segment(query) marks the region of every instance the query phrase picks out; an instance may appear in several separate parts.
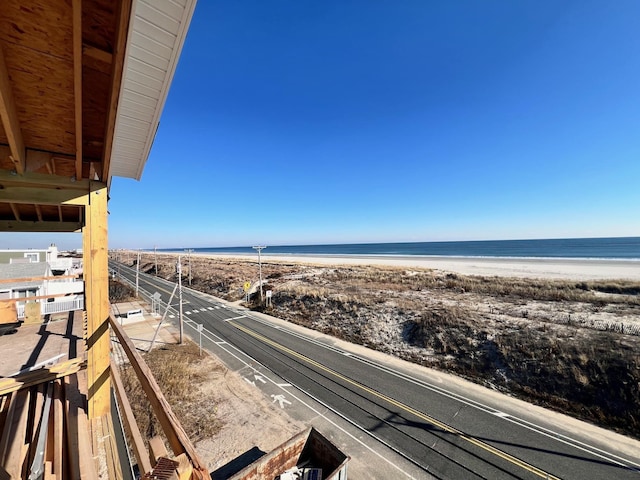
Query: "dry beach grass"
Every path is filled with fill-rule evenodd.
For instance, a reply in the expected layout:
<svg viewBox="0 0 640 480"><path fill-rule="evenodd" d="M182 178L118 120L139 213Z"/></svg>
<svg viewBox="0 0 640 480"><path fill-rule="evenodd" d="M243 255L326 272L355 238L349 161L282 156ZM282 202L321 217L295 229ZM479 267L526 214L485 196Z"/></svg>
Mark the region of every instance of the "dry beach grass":
<svg viewBox="0 0 640 480"><path fill-rule="evenodd" d="M504 392L640 438L640 282L629 280L558 280L464 275L427 269L360 265L316 265L293 262L274 262L267 259L263 263L263 274L273 295L273 305L266 313L421 364L451 372ZM256 277L257 265L254 259L224 259L193 256L192 261L193 288L233 301L242 299L242 283ZM175 280L175 256L160 255L158 274ZM153 255L143 255L141 266L143 270L154 273ZM263 309L257 302L252 307Z"/></svg>

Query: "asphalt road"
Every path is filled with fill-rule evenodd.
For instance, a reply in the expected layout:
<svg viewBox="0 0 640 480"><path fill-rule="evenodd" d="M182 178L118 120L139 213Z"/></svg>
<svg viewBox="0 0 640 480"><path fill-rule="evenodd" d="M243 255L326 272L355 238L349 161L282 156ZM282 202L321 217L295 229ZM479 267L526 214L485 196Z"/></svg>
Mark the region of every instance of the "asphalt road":
<svg viewBox="0 0 640 480"><path fill-rule="evenodd" d="M206 332L242 351L282 379L304 392L405 457L429 475L441 479L640 479L640 458L631 459L557 430L549 430L543 423L522 418L465 394L420 380L406 373L339 349L245 311L231 308L209 296L183 289L184 318L186 322L202 324ZM151 293L158 292L166 303L175 284L140 273L139 287ZM135 284L135 270L122 266L111 265L130 281ZM172 302L177 311L177 295Z"/></svg>

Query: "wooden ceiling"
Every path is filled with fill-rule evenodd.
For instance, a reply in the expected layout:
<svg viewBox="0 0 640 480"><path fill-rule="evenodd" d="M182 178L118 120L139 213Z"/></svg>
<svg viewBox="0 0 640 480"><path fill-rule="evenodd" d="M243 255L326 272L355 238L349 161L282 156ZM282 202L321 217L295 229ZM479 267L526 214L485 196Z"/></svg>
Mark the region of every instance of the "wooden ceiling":
<svg viewBox="0 0 640 480"><path fill-rule="evenodd" d="M83 225L83 206L72 200L107 182L118 100L122 79L126 41L131 13L131 0L22 0L1 2L0 16L0 231L75 231Z"/></svg>

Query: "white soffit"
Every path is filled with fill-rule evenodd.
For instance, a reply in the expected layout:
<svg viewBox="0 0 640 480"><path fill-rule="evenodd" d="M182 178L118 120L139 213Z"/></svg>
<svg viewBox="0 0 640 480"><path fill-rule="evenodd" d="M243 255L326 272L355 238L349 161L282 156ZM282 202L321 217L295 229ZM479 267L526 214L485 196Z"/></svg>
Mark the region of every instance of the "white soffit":
<svg viewBox="0 0 640 480"><path fill-rule="evenodd" d="M134 0L132 7L132 20L129 26L123 75L117 113L110 164L109 179L113 176L140 179L153 142L160 118L195 7L196 0Z"/></svg>

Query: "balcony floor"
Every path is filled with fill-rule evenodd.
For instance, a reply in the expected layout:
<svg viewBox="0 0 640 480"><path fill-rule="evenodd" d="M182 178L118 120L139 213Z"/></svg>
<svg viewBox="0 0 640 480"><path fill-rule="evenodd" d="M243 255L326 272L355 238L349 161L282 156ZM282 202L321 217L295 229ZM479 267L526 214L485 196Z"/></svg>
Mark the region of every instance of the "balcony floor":
<svg viewBox="0 0 640 480"><path fill-rule="evenodd" d="M83 311L77 311L61 315L47 323L31 325L23 325L14 333L0 336L0 349L3 353L0 357L0 377L8 377L20 371L43 363L60 356L57 360L58 362L77 357L84 352L83 331Z"/></svg>

